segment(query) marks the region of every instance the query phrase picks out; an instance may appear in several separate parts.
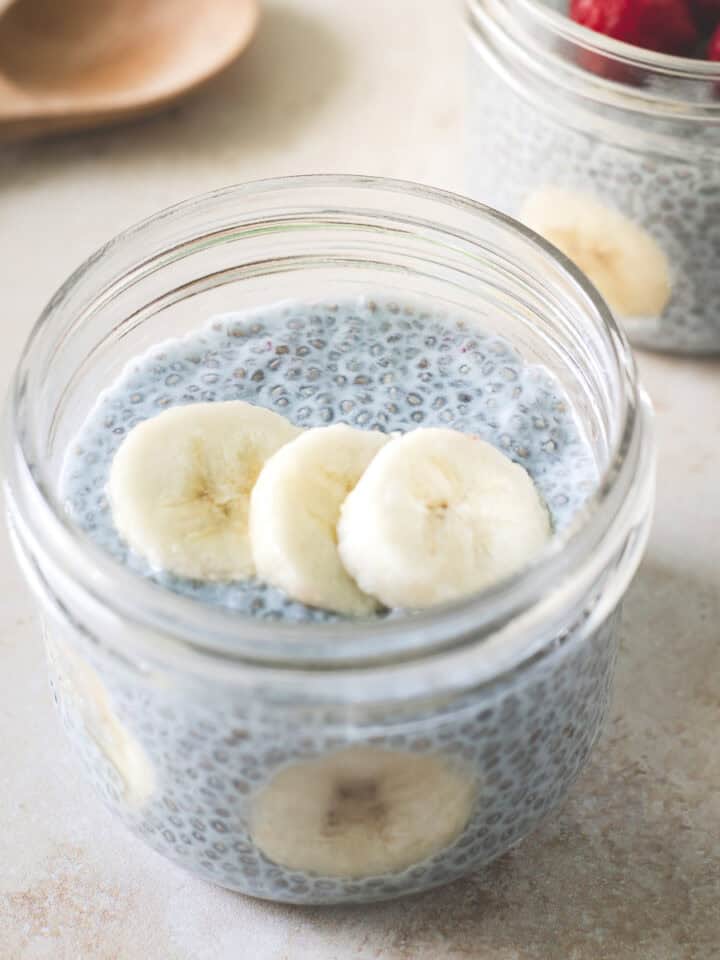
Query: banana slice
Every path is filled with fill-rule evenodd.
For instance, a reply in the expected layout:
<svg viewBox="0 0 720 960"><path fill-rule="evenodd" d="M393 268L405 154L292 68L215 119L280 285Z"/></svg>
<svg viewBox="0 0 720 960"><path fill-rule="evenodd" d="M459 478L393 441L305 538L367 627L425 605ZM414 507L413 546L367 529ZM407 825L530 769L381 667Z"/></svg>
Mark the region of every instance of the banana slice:
<svg viewBox="0 0 720 960"><path fill-rule="evenodd" d="M549 515L528 473L489 444L470 435L447 429L430 428L414 430L390 442L379 452L343 505L338 526L338 548L343 564L362 590L380 599L388 607L426 607L467 595L518 570L539 552L550 535Z"/></svg>
<svg viewBox="0 0 720 960"><path fill-rule="evenodd" d="M156 779L154 769L144 749L134 736L118 719L105 686L96 672L67 645L51 639L46 634L46 648L65 696L71 699L79 713L86 732L118 774L123 785L124 799L130 805L137 807L144 805L153 794L156 787Z"/></svg>
<svg viewBox="0 0 720 960"><path fill-rule="evenodd" d="M336 528L341 505L375 455L390 439L380 432L354 429L342 423L333 426L310 429L276 452L263 467L251 495L250 506L250 534L253 557L258 576L281 589L294 599L310 605L350 615L369 614L378 608L377 601L360 590L345 570L338 555Z"/></svg>
<svg viewBox="0 0 720 960"><path fill-rule="evenodd" d="M613 311L620 316L631 317L655 316L662 312L671 294L670 267L665 254L651 235L618 211L604 205L590 195L554 187L545 187L532 194L526 201L519 215L521 220L556 246L588 276Z"/></svg>
<svg viewBox="0 0 720 960"><path fill-rule="evenodd" d="M288 767L280 771L253 799L249 824L252 839L269 859L288 868L334 877L357 878L399 871L420 862L447 847L457 838L469 820L474 800L473 783L442 757L363 747L352 747L330 755Z"/></svg>
<svg viewBox="0 0 720 960"><path fill-rule="evenodd" d="M295 438L300 431L282 417L268 410L238 400L173 407L135 427L122 443L112 463L108 488L114 523L121 536L154 567L185 577L209 580L228 580L244 578L254 573L248 530L249 494L264 463L280 446Z"/></svg>

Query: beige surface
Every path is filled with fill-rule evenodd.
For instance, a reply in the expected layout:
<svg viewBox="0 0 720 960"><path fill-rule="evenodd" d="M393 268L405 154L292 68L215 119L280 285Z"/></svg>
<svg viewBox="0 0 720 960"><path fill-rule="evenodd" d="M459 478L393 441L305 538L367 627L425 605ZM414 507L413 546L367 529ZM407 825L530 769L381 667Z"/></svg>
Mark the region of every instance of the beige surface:
<svg viewBox="0 0 720 960"><path fill-rule="evenodd" d="M644 355L640 360L646 384L658 407L660 458L659 504L649 552L628 598L612 723L590 766L558 817L488 872L428 895L381 907L324 910L276 907L235 896L197 881L149 852L112 821L79 776L52 713L33 610L3 539L0 560L0 865L0 959L5 960L571 960L709 960L720 955L720 755L718 733L720 699L720 363L693 363ZM291 4L269 4L256 41L240 63L193 100L158 119L119 130L0 152L0 280L4 342L0 357L0 381L5 382L29 325L54 288L89 251L130 222L191 193L251 177L309 171L349 171L404 176L452 187L462 187L462 38L455 7L446 0L296 0Z"/></svg>

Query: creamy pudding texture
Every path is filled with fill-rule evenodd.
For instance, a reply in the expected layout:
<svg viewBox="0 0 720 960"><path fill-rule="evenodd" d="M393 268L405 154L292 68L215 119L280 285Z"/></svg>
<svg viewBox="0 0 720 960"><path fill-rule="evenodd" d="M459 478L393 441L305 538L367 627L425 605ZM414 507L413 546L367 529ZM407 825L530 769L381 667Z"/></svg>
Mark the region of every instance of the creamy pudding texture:
<svg viewBox="0 0 720 960"><path fill-rule="evenodd" d="M547 504L556 531L566 526L598 481L595 459L559 383L541 366L526 364L506 340L477 329L466 317L434 309L417 302L359 298L330 303L287 301L249 312L221 315L185 338L164 342L131 362L117 381L101 395L67 454L61 484L68 514L115 558L170 589L207 604L224 606L246 615L265 619L322 620L338 616L291 601L279 591L256 579L226 583L191 581L154 569L126 547L115 528L105 492L112 458L129 431L138 423L175 405L240 399L274 410L302 428L340 422L366 429L405 432L419 427L444 426L480 436L527 469Z"/></svg>

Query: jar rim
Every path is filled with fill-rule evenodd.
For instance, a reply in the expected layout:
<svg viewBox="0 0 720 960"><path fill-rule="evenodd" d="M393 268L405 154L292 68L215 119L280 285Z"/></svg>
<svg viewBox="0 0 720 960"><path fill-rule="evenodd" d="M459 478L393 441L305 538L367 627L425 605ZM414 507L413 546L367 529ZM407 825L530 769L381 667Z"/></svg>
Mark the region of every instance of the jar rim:
<svg viewBox="0 0 720 960"><path fill-rule="evenodd" d="M518 664L533 654L527 614L542 609L546 614L558 604L558 584L568 584L599 544L612 536L615 547L628 532L627 510L639 475L648 464L647 412L638 383L636 367L627 340L597 292L573 264L544 239L506 215L454 193L406 181L351 175L312 175L246 182L192 198L158 212L115 237L82 264L51 299L27 339L14 380L8 419L9 467L5 482L11 521L22 539L24 535L96 605L121 622L138 626L130 643L147 656L153 650L148 635L163 638L189 658L220 661L225 667L255 665L294 669L328 670L369 665L400 663L487 640L512 626L516 635L501 659ZM606 331L622 387L620 424L608 455L608 465L594 491L566 530L556 534L538 559L518 573L468 598L395 619L350 620L331 623L264 621L200 604L152 582L110 556L71 520L55 495L44 463L32 455L27 432L19 429L22 409L31 402L25 376L39 342L47 335L54 315L79 281L99 266L112 250L135 250L158 223L181 222L192 212L257 196L282 197L293 192L302 196L306 215L327 211L327 204L312 199L315 192L338 188L352 192L359 204L371 190L388 199L383 216L392 218L393 201L402 197L429 205L437 215L453 209L522 238L578 288L590 315ZM444 237L461 237L439 220L439 229ZM93 570L86 583L77 571L85 571L90 557ZM348 214L354 209L346 204L334 212ZM414 219L404 215L403 225Z"/></svg>
<svg viewBox="0 0 720 960"><path fill-rule="evenodd" d="M629 65L687 78L704 79L717 81L720 76L720 63L711 61L648 50L602 34L574 21L568 16L553 8L544 0L510 0L520 8L524 9L555 34L588 50ZM481 6L484 0L469 0L471 8Z"/></svg>

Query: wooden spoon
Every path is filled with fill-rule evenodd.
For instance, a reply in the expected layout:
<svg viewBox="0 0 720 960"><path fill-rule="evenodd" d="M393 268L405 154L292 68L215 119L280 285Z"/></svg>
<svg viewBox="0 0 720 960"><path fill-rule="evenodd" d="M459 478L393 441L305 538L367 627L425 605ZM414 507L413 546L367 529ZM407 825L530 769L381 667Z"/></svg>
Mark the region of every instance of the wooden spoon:
<svg viewBox="0 0 720 960"><path fill-rule="evenodd" d="M201 84L230 64L249 42L258 20L258 0L16 0L0 17L0 139L17 139L111 123L152 112Z"/></svg>

